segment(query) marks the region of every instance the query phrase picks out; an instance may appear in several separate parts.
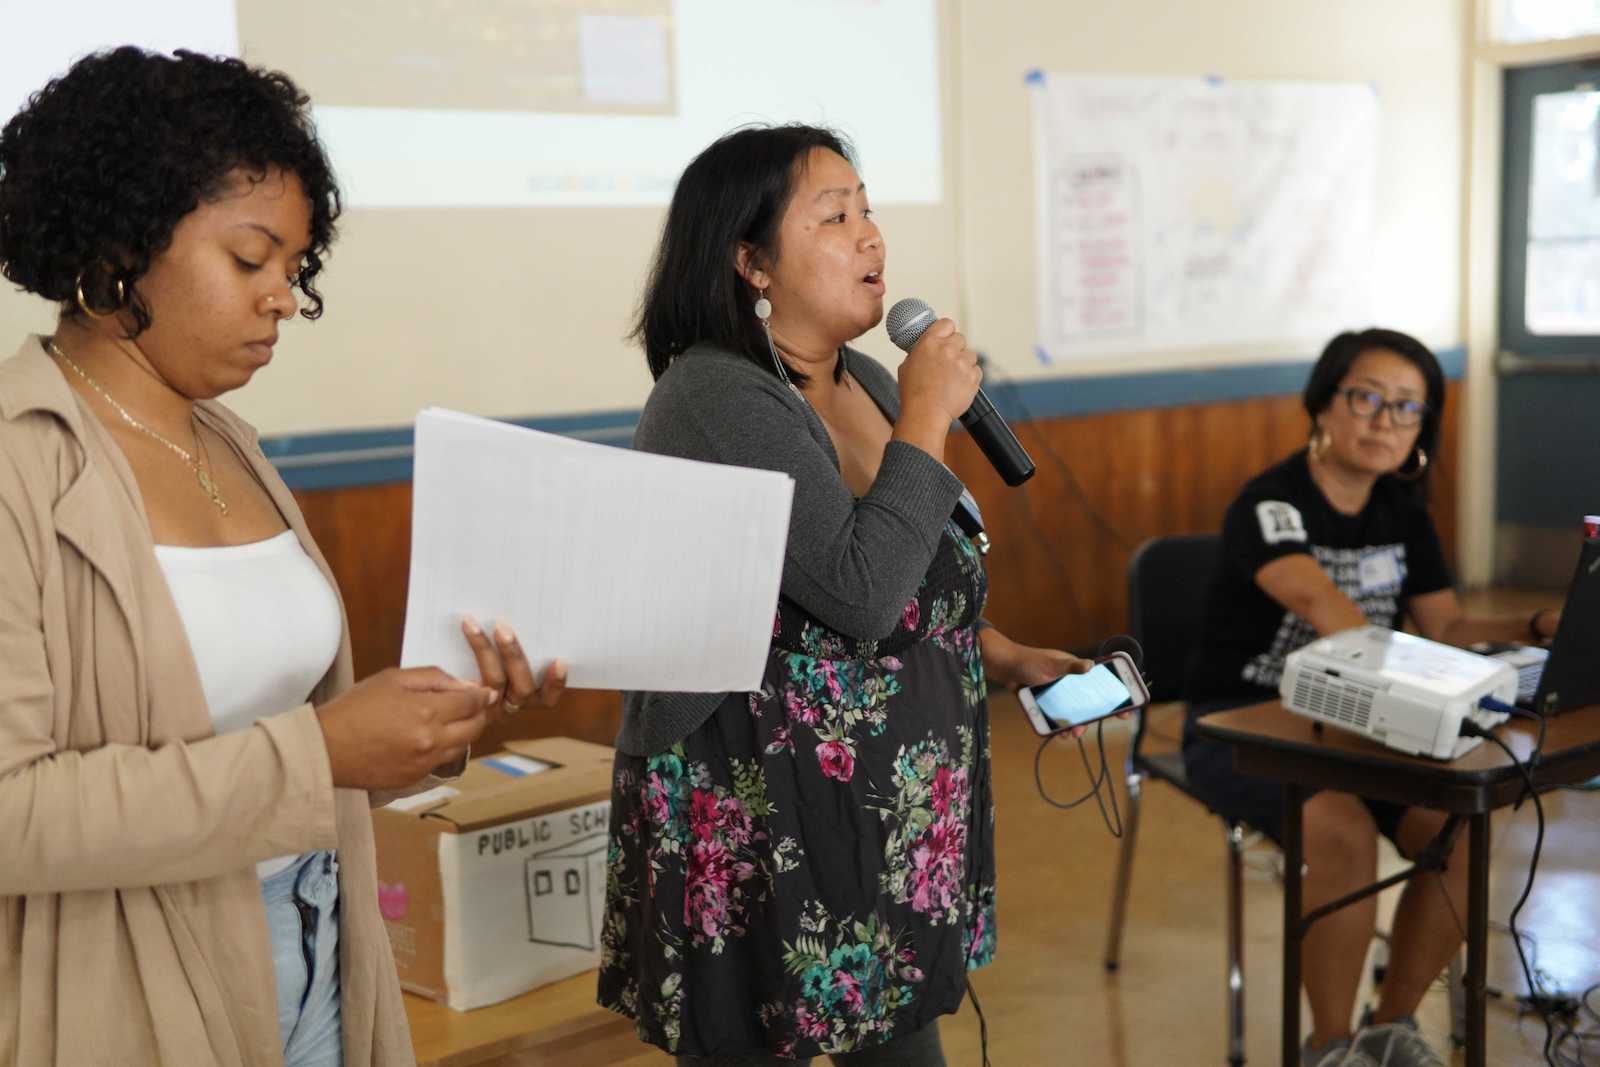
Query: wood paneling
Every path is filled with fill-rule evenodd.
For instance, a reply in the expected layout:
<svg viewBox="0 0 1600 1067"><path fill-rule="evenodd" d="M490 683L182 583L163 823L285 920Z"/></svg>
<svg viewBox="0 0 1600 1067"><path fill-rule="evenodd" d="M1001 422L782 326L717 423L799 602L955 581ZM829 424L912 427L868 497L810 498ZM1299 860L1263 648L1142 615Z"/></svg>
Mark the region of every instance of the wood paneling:
<svg viewBox="0 0 1600 1067"><path fill-rule="evenodd" d="M1277 397L1222 403L1029 421L1016 430L1040 468L1021 490L1004 487L966 435L952 438L948 460L979 499L994 547L987 560L992 581L988 617L1017 640L1059 646L1088 646L1126 627L1125 569L1134 548L1152 536L1215 530L1229 501L1249 478L1304 443L1308 425L1298 397ZM358 677L399 662L410 550L410 485L392 484L297 493L314 535L336 573L349 610ZM530 737L560 734L610 744L620 721L620 700L615 692L573 692L554 710L532 709L506 722L484 744L509 736ZM1434 458L1433 508L1448 555L1454 555L1459 387L1451 384L1439 456Z"/></svg>

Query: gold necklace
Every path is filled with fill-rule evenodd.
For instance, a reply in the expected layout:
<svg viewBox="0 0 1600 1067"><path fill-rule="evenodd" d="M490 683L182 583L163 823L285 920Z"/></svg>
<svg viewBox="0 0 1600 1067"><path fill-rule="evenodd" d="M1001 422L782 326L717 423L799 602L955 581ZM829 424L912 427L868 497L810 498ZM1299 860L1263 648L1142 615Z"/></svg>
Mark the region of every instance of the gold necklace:
<svg viewBox="0 0 1600 1067"><path fill-rule="evenodd" d="M107 392L103 387L69 356L50 337L45 343L51 354L63 362L118 413L128 425L152 438L179 456L195 473L201 489L224 516L228 515L228 507L220 492L220 488L195 455L136 418ZM191 421L197 452L202 448L197 426Z"/></svg>

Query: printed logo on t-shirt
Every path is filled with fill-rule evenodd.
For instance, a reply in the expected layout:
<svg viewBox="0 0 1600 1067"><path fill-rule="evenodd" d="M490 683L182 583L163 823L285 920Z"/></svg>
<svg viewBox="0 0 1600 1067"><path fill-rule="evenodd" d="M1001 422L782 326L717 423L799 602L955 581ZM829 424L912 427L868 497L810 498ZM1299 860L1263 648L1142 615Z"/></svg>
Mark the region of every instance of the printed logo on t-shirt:
<svg viewBox="0 0 1600 1067"><path fill-rule="evenodd" d="M1264 542L1270 545L1285 542L1307 542L1307 533L1300 511L1287 502L1270 500L1259 502L1255 509L1261 526Z"/></svg>

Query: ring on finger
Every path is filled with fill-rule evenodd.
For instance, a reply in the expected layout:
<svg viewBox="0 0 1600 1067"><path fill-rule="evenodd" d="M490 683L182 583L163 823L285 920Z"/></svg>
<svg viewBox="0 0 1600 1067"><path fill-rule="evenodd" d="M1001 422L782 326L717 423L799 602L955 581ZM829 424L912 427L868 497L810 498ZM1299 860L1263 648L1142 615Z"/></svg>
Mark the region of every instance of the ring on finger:
<svg viewBox="0 0 1600 1067"><path fill-rule="evenodd" d="M523 707L522 703L511 701L509 691L502 695L502 706L506 714L515 714L521 711Z"/></svg>

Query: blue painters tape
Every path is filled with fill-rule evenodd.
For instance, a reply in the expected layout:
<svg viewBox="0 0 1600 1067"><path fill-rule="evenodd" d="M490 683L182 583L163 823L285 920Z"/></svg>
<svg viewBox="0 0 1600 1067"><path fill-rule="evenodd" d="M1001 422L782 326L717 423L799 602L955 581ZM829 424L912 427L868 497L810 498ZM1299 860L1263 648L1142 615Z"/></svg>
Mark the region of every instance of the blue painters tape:
<svg viewBox="0 0 1600 1067"><path fill-rule="evenodd" d="M1040 68L1032 68L1025 73L1023 80L1025 85L1032 86L1043 86L1046 82L1046 75Z"/></svg>
<svg viewBox="0 0 1600 1067"><path fill-rule="evenodd" d="M479 762L484 765L511 776L519 777L526 776L530 772L516 765L494 757L486 757Z"/></svg>

